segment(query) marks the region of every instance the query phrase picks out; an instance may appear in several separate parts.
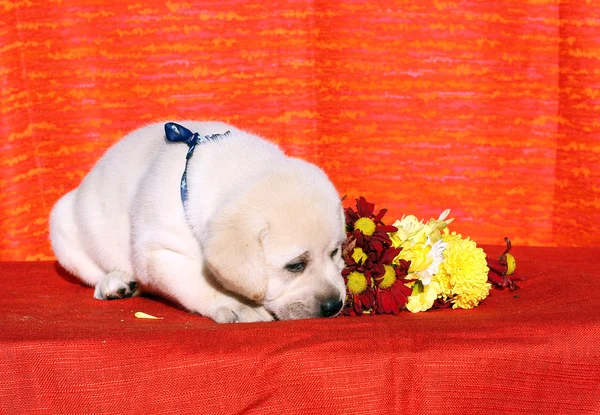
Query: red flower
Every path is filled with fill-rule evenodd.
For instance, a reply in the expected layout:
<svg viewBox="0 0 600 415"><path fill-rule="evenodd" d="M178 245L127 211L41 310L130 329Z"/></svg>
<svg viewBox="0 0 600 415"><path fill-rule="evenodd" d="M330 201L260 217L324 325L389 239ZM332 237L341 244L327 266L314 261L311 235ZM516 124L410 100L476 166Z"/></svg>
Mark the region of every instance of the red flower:
<svg viewBox="0 0 600 415"><path fill-rule="evenodd" d="M439 298L432 304L434 305L430 308L433 309L445 309L450 308L452 307L452 303L450 300L444 301L443 299L439 299Z"/></svg>
<svg viewBox="0 0 600 415"><path fill-rule="evenodd" d="M362 294L358 294L347 292L346 303L342 312L342 314L350 316L360 316L364 314L372 314L374 310L375 300L375 296L374 292L371 288L367 288Z"/></svg>
<svg viewBox="0 0 600 415"><path fill-rule="evenodd" d="M513 273L516 267L516 263L514 257L510 253L512 246L510 239L505 236L505 241L507 246L503 254L499 258L498 260L487 258L487 263L490 270L488 274L488 281L499 289L509 288L510 291L518 290L519 286L516 285L515 281L522 281L527 279L526 277Z"/></svg>
<svg viewBox="0 0 600 415"><path fill-rule="evenodd" d="M388 209L382 209L376 214L374 214L374 204L367 202L363 196L358 199L356 199L356 212L351 207L345 208L346 227L348 233L353 233L358 240L359 235L365 235L364 242L369 244L373 247L375 251L380 252L384 246L390 246L391 242L388 233L397 231L397 227L386 225L381 221Z"/></svg>
<svg viewBox="0 0 600 415"><path fill-rule="evenodd" d="M397 280L392 286L385 290L378 288L376 290L376 302L377 306L376 311L379 314L389 314L398 315L405 306L408 300L408 296L410 295L412 290L403 283L402 280Z"/></svg>
<svg viewBox="0 0 600 415"><path fill-rule="evenodd" d="M392 263L403 248L393 248L388 233L397 231L396 227L386 225L381 221L387 210L382 208L376 215L374 211L374 206L362 197L356 200L356 211L351 208L346 208L347 241L343 248L343 256L346 266L342 273L345 279L347 291L346 302L343 313L347 315L355 315L383 313L388 314L398 314L405 306L412 290L405 285L405 278L411 262L401 260L399 264Z"/></svg>
<svg viewBox="0 0 600 415"><path fill-rule="evenodd" d="M380 314L392 314L397 315L405 307L412 290L404 284L408 282L405 278L407 274L410 263L401 259L399 265L391 265L391 262L401 250L397 248L391 248L386 250L382 256L385 261L378 265L376 273L372 275L375 282L376 312Z"/></svg>
<svg viewBox="0 0 600 415"><path fill-rule="evenodd" d="M343 313L346 315L359 316L365 313L371 313L375 303L374 286L371 274L371 268L374 266L372 260L376 260L375 255L370 257L361 248L357 246L356 239L350 235L342 250L342 255L347 267L342 272L346 286L346 301ZM360 250L356 256L354 251L358 248ZM353 258L357 257L358 261Z"/></svg>

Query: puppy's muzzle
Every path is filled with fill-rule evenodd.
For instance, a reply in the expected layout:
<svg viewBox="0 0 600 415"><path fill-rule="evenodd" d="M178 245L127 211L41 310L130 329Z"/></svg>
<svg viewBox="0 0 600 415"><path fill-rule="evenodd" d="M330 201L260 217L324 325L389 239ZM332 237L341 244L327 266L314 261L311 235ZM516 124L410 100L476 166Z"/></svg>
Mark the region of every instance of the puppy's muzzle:
<svg viewBox="0 0 600 415"><path fill-rule="evenodd" d="M321 313L321 317L330 317L336 315L341 310L343 306L343 302L337 298L333 298L335 299L330 299L324 302L320 305Z"/></svg>

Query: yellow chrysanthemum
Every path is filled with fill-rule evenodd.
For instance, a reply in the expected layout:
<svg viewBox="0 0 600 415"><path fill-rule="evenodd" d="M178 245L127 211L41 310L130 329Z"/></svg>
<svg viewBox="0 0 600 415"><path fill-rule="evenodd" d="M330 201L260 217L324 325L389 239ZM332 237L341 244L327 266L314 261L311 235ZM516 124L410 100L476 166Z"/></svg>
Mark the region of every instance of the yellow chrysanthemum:
<svg viewBox="0 0 600 415"><path fill-rule="evenodd" d="M361 217L355 222L354 227L354 228L359 230L365 235L370 236L374 233L376 229L376 225L374 221L372 219L365 217Z"/></svg>
<svg viewBox="0 0 600 415"><path fill-rule="evenodd" d="M508 252L505 256L505 260L507 265L506 275L510 275L515 271L516 267L516 261L513 255L509 253Z"/></svg>
<svg viewBox="0 0 600 415"><path fill-rule="evenodd" d="M441 232L447 228L449 224L453 221L453 218L447 219L451 210L447 209L441 213L437 220L432 218L425 226L427 228L430 241L434 243L438 241L442 238Z"/></svg>
<svg viewBox="0 0 600 415"><path fill-rule="evenodd" d="M447 227L454 219L446 219L451 211L448 208L439 215L438 219L431 219L425 224L422 220L420 221L413 215L403 216L402 220L397 220L393 225L398 228L397 232L390 234L390 238L394 247L405 245L408 241L411 245L427 239L433 244L441 239L441 231L447 228Z"/></svg>
<svg viewBox="0 0 600 415"><path fill-rule="evenodd" d="M444 252L444 259L435 278L439 282L442 295L445 299L450 299L453 304L453 308L460 308L469 309L478 305L480 301L488 296L491 285L487 282L489 269L487 265L486 256L483 250L477 247L475 243L468 238L464 239L454 233L445 232L442 237L447 246Z"/></svg>
<svg viewBox="0 0 600 415"><path fill-rule="evenodd" d="M357 247L353 249L352 257L357 264L360 264L365 262L368 258L367 254L366 254L362 248L358 247Z"/></svg>
<svg viewBox="0 0 600 415"><path fill-rule="evenodd" d="M414 313L425 311L431 308L438 297L441 293L441 288L439 282L432 280L429 284L424 286L419 280L412 285L412 292L408 299L406 306L408 310Z"/></svg>
<svg viewBox="0 0 600 415"><path fill-rule="evenodd" d="M414 215L408 215L397 221L393 224L398 230L397 232L390 234L390 238L394 247L398 247L408 242L412 245L417 240L422 240L424 235L426 240L427 235L423 231L423 222L418 220Z"/></svg>
<svg viewBox="0 0 600 415"><path fill-rule="evenodd" d="M402 259L411 262L408 273L413 273L427 269L432 263L433 259L429 257L429 253L431 250L431 245L424 243L419 243L411 246L402 246L402 250L394 260L396 264Z"/></svg>
<svg viewBox="0 0 600 415"><path fill-rule="evenodd" d="M365 275L357 271L353 271L348 275L347 280L347 288L351 293L358 294L362 293L367 287L367 281Z"/></svg>
<svg viewBox="0 0 600 415"><path fill-rule="evenodd" d="M385 271L383 276L379 278L376 280L380 281L379 286L380 288L385 289L390 288L396 281L396 273L393 267L389 265L384 265L384 267Z"/></svg>
<svg viewBox="0 0 600 415"><path fill-rule="evenodd" d="M414 215L405 216L400 220L395 222L394 225L398 231L389 235L394 247L401 247L403 251L393 260L397 265L400 260L410 261L410 266L406 278L415 280L425 278L425 285L429 283L431 276L436 273L441 259L440 252L445 248L445 244L440 245L441 235L441 231L447 228L452 219L446 219L449 214L450 210L446 210L436 219L431 218L427 224L418 220ZM433 246L436 246L436 250L432 251Z"/></svg>

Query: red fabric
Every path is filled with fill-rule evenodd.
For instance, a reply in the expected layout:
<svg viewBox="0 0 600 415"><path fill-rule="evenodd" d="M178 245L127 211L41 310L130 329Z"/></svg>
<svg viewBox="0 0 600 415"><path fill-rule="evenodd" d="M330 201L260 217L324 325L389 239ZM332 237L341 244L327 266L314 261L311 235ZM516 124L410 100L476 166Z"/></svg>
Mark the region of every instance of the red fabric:
<svg viewBox="0 0 600 415"><path fill-rule="evenodd" d="M517 248L513 250L518 262L518 270L529 277L519 292L496 291L474 310L440 310L417 314L403 313L399 316L356 317L269 323L218 325L204 318L186 313L161 300L145 298L101 302L93 299L91 289L78 285L56 269L54 262L0 263L0 414L58 413L263 414L507 414L511 413L598 414L600 406L600 328L598 267L593 258L600 258L600 248ZM164 320L139 320L132 315L136 310L159 316ZM498 247L487 250L494 257L503 250Z"/></svg>

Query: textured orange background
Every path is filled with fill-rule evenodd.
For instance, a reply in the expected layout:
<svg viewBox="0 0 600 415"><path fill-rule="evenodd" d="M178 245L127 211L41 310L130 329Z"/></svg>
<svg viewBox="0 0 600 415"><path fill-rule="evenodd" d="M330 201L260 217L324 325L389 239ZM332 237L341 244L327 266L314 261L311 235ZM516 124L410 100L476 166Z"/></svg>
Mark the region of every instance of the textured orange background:
<svg viewBox="0 0 600 415"><path fill-rule="evenodd" d="M47 216L55 200L76 185L105 149L127 132L149 121L172 118L221 119L272 138L293 154L322 165L341 192L351 198L361 195L390 210L389 219L410 213L429 218L449 206L457 219L454 228L481 243L500 243L506 234L518 245L599 245L600 193L600 4L590 1L515 0L511 1L293 1L119 2L83 0L20 1L0 0L0 157L0 260L45 259L53 257L47 239Z"/></svg>

